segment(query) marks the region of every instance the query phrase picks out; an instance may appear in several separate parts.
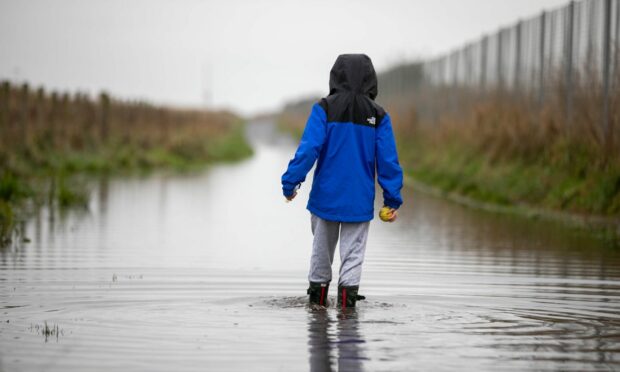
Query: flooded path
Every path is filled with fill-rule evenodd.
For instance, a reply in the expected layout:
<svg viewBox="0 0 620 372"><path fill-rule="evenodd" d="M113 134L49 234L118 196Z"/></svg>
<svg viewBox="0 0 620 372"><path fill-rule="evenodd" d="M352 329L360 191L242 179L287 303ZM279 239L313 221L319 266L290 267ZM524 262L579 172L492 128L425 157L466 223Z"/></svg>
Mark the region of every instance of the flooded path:
<svg viewBox="0 0 620 372"><path fill-rule="evenodd" d="M270 123L257 123L248 129L257 154L242 163L214 166L196 175L156 175L140 178L102 180L93 188L89 211L42 212L25 226L32 243L0 251L0 371L162 370L310 371L483 370L620 370L620 252L604 248L591 238L554 224L476 211L406 189L398 223L390 224L372 221L360 293L368 297L353 314L341 314L335 309L314 313L305 307L306 276L311 244L310 219L305 207L310 181L305 184L294 203L284 203L278 182L296 144L276 133Z"/></svg>

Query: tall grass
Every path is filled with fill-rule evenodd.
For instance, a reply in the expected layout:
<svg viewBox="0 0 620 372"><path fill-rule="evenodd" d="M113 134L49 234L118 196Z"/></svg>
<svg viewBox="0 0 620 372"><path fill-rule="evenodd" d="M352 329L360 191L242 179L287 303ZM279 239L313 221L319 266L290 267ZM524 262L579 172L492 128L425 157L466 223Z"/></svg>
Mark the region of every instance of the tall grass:
<svg viewBox="0 0 620 372"><path fill-rule="evenodd" d="M393 117L403 163L414 177L448 191L462 194L486 201L505 204L523 204L584 214L593 214L616 217L620 215L620 134L618 130L620 114L620 77L618 73L613 77L609 117L610 130L606 133L602 125L603 106L602 83L594 71L583 68L584 74L576 76L572 96L572 105L568 107L566 91L560 71L548 77L549 85L542 100L539 92L508 91L498 88L486 91L462 86L433 86L423 83L402 95L389 95L383 99Z"/></svg>
<svg viewBox="0 0 620 372"><path fill-rule="evenodd" d="M120 147L126 145L144 150L156 147L173 149L181 144L200 142L221 136L229 131L238 119L232 113L173 109L158 107L142 102L131 102L116 100L103 93L95 99L81 93L73 94L52 92L48 94L42 87L34 91L26 84L17 86L4 81L0 89L0 164L5 165L16 153L37 164L46 165L54 161L47 156L49 151L59 154L84 151L95 151L103 147Z"/></svg>
<svg viewBox="0 0 620 372"><path fill-rule="evenodd" d="M252 152L244 136L241 119L230 112L165 108L138 101L124 101L115 99L104 93L95 98L81 93L74 94L53 92L46 92L44 88L33 89L27 84L19 85L4 81L0 86L0 239L6 242L24 205L32 202L37 203L43 200L51 200L58 206L84 205L86 201L85 190L74 183L71 175L80 172L104 172L161 167L184 169L212 161L235 160L248 156Z"/></svg>

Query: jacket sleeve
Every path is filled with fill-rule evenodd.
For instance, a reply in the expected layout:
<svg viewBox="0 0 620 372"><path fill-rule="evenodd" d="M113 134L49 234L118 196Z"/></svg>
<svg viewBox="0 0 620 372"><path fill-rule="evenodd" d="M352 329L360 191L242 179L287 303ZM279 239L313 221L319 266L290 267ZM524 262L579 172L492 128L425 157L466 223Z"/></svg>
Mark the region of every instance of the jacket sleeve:
<svg viewBox="0 0 620 372"><path fill-rule="evenodd" d="M397 210L403 202L401 196L400 191L403 185L403 174L402 169L399 164L395 141L390 118L387 112L377 129L376 138L376 165L378 177L378 181L383 190L384 205Z"/></svg>
<svg viewBox="0 0 620 372"><path fill-rule="evenodd" d="M326 113L319 104L315 104L308 119L299 145L294 157L289 163L286 171L281 178L283 194L287 197L293 195L296 186L304 182L307 174L310 171L320 152L326 137L327 128L326 117Z"/></svg>

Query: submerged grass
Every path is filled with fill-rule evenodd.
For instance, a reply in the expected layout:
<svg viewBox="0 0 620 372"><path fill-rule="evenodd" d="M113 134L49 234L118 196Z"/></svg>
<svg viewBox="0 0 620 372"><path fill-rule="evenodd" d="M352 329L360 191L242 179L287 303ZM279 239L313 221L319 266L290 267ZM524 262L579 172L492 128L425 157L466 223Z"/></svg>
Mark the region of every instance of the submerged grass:
<svg viewBox="0 0 620 372"><path fill-rule="evenodd" d="M103 148L97 152L77 151L62 153L51 152L40 162L15 157L10 161L10 165L0 170L0 241L4 246L13 240L17 222L25 218L31 206L45 204L61 208L78 207L87 208L89 190L85 183L78 175L94 175L104 173L143 173L158 169L167 169L179 172L196 170L214 162L237 161L250 156L253 150L245 139L243 123L237 122L229 131L214 138L197 138L189 142L180 141L170 146L160 146L142 149L129 145L120 145Z"/></svg>
<svg viewBox="0 0 620 372"><path fill-rule="evenodd" d="M15 235L17 226L34 206L44 204L60 208L87 207L88 187L77 175L145 172L161 168L183 171L193 170L213 162L235 161L251 155L252 150L245 138L244 125L240 118L229 112L217 112L156 107L143 102L127 102L115 100L104 94L94 101L83 94L71 95L45 92L42 88L33 93L25 83L21 88L4 81L0 86L0 246L8 244Z"/></svg>
<svg viewBox="0 0 620 372"><path fill-rule="evenodd" d="M49 342L49 339L54 338L58 341L60 336L64 335L64 331L56 324L51 325L45 320L43 324L39 324L31 325L29 329L45 337L45 342Z"/></svg>
<svg viewBox="0 0 620 372"><path fill-rule="evenodd" d="M189 150L179 147L171 149L167 148L153 148L143 152L130 148L119 149L119 151L104 151L100 153L74 153L53 157L53 163L43 168L31 165L18 169L5 167L0 175L0 243L5 245L11 242L17 223L25 218L32 206L45 204L63 209L73 207L87 208L89 191L85 182L78 175L120 173L124 174L149 172L155 169L168 169L178 172L197 170L208 164L215 162L240 160L252 154L252 150L243 137L241 129L235 129L235 131L214 141L213 147L207 141Z"/></svg>

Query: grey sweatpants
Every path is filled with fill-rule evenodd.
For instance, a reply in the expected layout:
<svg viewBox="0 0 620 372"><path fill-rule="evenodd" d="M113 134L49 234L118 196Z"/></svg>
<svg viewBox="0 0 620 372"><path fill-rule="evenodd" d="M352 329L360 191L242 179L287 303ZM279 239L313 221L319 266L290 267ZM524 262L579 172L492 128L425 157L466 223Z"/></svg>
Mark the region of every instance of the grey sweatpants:
<svg viewBox="0 0 620 372"><path fill-rule="evenodd" d="M340 253L341 263L338 284L342 286L359 286L369 227L370 222L350 223L327 221L313 214L311 214L311 226L314 237L310 268L308 279L312 282L323 283L330 282L332 278L332 272L331 267L337 242L340 237Z"/></svg>

